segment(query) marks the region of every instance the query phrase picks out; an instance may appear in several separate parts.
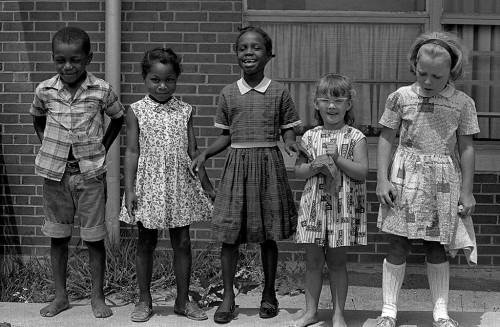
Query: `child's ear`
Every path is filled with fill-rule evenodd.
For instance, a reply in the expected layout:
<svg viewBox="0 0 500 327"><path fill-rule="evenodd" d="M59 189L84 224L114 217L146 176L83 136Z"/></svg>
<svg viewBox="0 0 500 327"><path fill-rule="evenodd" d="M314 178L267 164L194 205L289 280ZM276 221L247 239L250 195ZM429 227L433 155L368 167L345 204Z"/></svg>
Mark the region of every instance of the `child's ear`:
<svg viewBox="0 0 500 327"><path fill-rule="evenodd" d="M349 99L348 102L346 109L346 111L349 111L352 107L352 99Z"/></svg>
<svg viewBox="0 0 500 327"><path fill-rule="evenodd" d="M91 62L93 58L93 52L91 51L87 54L86 59L86 65L89 65Z"/></svg>

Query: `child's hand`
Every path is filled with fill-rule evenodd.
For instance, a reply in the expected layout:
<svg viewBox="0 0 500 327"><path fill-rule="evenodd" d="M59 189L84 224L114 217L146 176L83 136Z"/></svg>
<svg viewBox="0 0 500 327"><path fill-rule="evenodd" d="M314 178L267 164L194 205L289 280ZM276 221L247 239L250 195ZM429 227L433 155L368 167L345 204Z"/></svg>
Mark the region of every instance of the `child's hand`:
<svg viewBox="0 0 500 327"><path fill-rule="evenodd" d="M289 156L293 156L293 153L296 153L299 157L302 153L306 159L307 158L309 162L313 160L313 158L303 146L298 142L287 140L285 141L285 146L284 148L287 153Z"/></svg>
<svg viewBox="0 0 500 327"><path fill-rule="evenodd" d="M212 204L215 200L216 196L216 190L214 189L210 190L212 191L206 192L205 192L210 198L212 202Z"/></svg>
<svg viewBox="0 0 500 327"><path fill-rule="evenodd" d="M128 196L126 192L125 199L125 206L127 210L129 217L134 217L137 209L137 203L138 203L136 194L133 192L131 192Z"/></svg>
<svg viewBox="0 0 500 327"><path fill-rule="evenodd" d="M337 145L335 141L329 143L327 143L326 154L331 157L335 160L337 160L339 156L338 148Z"/></svg>
<svg viewBox="0 0 500 327"><path fill-rule="evenodd" d="M204 155L202 154L201 154L194 159L193 160L189 168L189 172L191 176L195 179L197 178L197 174L199 169L203 166L206 160Z"/></svg>
<svg viewBox="0 0 500 327"><path fill-rule="evenodd" d="M471 215L474 213L476 201L472 193L465 193L461 192L460 194L459 201L458 206L459 204L459 210L458 214L463 218Z"/></svg>
<svg viewBox="0 0 500 327"><path fill-rule="evenodd" d="M383 182L379 182L377 183L376 192L378 199L382 206L390 206L392 209L394 206L394 200L395 202L397 196L396 194L396 190L392 184L391 182L387 181Z"/></svg>
<svg viewBox="0 0 500 327"><path fill-rule="evenodd" d="M325 155L320 155L310 163L312 168L315 173L321 173L325 175L330 175L330 170L329 172L328 165L331 163L332 159L328 155L324 154Z"/></svg>

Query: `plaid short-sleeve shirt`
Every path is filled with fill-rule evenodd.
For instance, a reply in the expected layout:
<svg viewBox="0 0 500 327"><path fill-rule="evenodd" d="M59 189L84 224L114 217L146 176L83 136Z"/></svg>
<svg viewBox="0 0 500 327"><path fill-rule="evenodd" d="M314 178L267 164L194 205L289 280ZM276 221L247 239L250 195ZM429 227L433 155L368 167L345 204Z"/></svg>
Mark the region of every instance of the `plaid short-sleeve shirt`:
<svg viewBox="0 0 500 327"><path fill-rule="evenodd" d="M59 181L63 177L70 147L74 156L78 161L81 172L84 178L91 178L99 175L106 170L105 158L106 152L102 141L104 134L104 113L112 119L120 118L123 114L124 110L116 94L109 83L87 72L87 76L74 97L64 86L58 75L42 82L36 89L34 99L30 109L30 114L34 116L47 116L43 142L35 161L35 173L49 179Z"/></svg>
<svg viewBox="0 0 500 327"><path fill-rule="evenodd" d="M289 91L280 84L266 77L253 89L242 79L227 86L221 91L215 123L216 127L230 130L231 140L231 145L260 144L273 144L280 140L280 130L287 129L301 124L301 122L295 107Z"/></svg>

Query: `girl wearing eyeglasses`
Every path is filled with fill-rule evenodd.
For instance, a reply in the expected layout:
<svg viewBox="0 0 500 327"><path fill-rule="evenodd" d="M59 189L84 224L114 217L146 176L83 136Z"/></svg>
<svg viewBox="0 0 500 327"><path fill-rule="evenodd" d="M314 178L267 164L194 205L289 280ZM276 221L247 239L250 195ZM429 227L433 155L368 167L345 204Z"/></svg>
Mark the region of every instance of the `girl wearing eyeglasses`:
<svg viewBox="0 0 500 327"><path fill-rule="evenodd" d="M312 91L312 97L318 126L303 134L302 145L314 159L310 161L302 155L297 158L295 166L296 176L307 180L300 203L296 238L296 242L304 244L306 255L306 281L305 286L306 308L302 315L294 320L290 325L296 327L307 326L318 321L318 303L322 286L322 270L326 261L329 272L330 286L334 308L332 323L333 327L347 327L344 317L344 308L347 296L348 282L346 263L348 246L366 245L367 239L365 179L368 173L368 156L366 139L362 132L353 127L354 119L353 97L355 93L352 83L346 76L335 74L327 74L319 79Z"/></svg>

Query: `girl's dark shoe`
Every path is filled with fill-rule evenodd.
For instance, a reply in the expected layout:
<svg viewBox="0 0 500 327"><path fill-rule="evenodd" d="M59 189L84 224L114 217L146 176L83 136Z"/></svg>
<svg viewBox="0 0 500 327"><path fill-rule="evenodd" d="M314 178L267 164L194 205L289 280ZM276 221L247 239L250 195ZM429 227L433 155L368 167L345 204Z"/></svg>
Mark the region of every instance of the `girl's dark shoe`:
<svg viewBox="0 0 500 327"><path fill-rule="evenodd" d="M214 315L214 322L222 324L228 323L232 320L234 319L235 315L234 316L235 306L235 302L233 301L229 311L223 312L218 309L217 310Z"/></svg>
<svg viewBox="0 0 500 327"><path fill-rule="evenodd" d="M190 301L186 303L185 308L186 309L182 310L177 306L177 304L174 305L174 313L184 316L190 319L199 321L208 319L208 317L204 311L199 308L197 304L193 301Z"/></svg>
<svg viewBox="0 0 500 327"><path fill-rule="evenodd" d="M273 318L274 317L278 315L279 308L278 307L279 303L275 298L274 301L268 301L262 300L261 303L259 313L259 317L263 319Z"/></svg>

